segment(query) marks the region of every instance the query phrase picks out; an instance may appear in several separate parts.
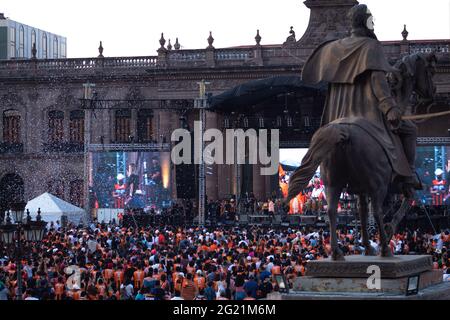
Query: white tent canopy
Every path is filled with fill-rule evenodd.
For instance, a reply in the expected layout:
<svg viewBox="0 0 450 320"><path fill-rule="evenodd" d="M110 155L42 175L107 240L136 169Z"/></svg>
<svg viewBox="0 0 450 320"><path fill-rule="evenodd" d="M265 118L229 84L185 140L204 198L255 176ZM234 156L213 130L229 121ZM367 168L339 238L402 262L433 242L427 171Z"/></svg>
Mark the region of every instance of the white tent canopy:
<svg viewBox="0 0 450 320"><path fill-rule="evenodd" d="M41 214L42 220L49 223L59 221L61 224L61 217L64 213L68 217L68 221L77 224L84 220L85 216L85 212L84 210L61 199L49 193L45 193L29 201L26 206L25 211L29 210L31 216L34 220L37 215L38 210L41 209Z"/></svg>

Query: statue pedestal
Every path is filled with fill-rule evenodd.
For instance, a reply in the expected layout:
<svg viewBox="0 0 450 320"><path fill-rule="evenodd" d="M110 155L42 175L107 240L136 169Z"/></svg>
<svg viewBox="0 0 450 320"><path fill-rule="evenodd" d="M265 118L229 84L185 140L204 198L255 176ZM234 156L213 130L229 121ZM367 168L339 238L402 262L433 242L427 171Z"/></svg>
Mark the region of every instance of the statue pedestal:
<svg viewBox="0 0 450 320"><path fill-rule="evenodd" d="M277 293L270 295L267 299L298 300L329 300L350 299L354 300L405 299L450 299L450 282L443 282L443 274L441 270L432 270L432 261L431 256L398 256L387 258L354 255L345 257L346 261L334 261L330 259L308 262L306 266L306 276L297 278L292 289L289 294L281 294ZM367 286L374 283L368 278L373 276L373 271L368 272L369 266L378 266L381 272L379 289L371 289ZM417 294L407 296L408 277L420 275L419 282L419 290Z"/></svg>
<svg viewBox="0 0 450 320"><path fill-rule="evenodd" d="M432 270L432 257L428 255L415 255L396 256L389 258L384 258L377 256L352 255L345 257L345 261L332 261L331 258L317 261L309 261L306 266L306 276L311 277L344 278L363 278L367 279L373 272L368 272L369 266L379 266L381 273L381 278L399 278L419 274L419 273Z"/></svg>

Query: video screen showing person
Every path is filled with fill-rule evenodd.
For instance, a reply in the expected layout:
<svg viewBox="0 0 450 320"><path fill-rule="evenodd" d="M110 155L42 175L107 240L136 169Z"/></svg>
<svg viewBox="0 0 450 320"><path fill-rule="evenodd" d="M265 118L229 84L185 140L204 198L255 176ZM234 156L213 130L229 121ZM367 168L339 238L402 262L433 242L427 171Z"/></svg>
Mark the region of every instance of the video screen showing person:
<svg viewBox="0 0 450 320"><path fill-rule="evenodd" d="M437 206L450 205L450 146L417 146L416 167L416 171L423 185L423 190L416 191L416 205L424 205ZM319 168L311 181L308 187L290 202L290 214L299 214L326 209L326 199L325 190L320 175ZM283 198L287 196L289 184L289 178L300 164L308 149L305 148L301 149L280 149L279 181L279 185ZM338 210L350 212L356 210L356 197L347 193L344 191L341 195Z"/></svg>
<svg viewBox="0 0 450 320"><path fill-rule="evenodd" d="M417 192L417 196L418 204L436 206L449 205L450 203L449 183L448 183L450 176L450 146L421 146L417 148L416 165L416 170L423 185L423 190Z"/></svg>
<svg viewBox="0 0 450 320"><path fill-rule="evenodd" d="M326 203L326 199L324 186L320 176L320 168L318 168L314 176L305 190L304 190L291 200L289 204L289 214L303 214L316 213L325 209ZM284 199L288 196L289 180L294 171L299 167L303 158L309 149L304 148L297 149L280 149L279 180L279 186Z"/></svg>
<svg viewBox="0 0 450 320"><path fill-rule="evenodd" d="M139 209L145 211L156 210L170 205L171 198L170 185L170 152L103 152L103 153L92 153L92 167L90 183L90 189L92 206L96 208L131 209Z"/></svg>

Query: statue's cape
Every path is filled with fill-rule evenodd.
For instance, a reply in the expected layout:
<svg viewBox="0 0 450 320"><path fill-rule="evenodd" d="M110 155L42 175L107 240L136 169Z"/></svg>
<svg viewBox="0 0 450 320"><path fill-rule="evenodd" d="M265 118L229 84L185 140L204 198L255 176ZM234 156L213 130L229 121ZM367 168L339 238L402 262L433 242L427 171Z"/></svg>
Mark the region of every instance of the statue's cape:
<svg viewBox="0 0 450 320"><path fill-rule="evenodd" d="M334 83L353 83L356 77L368 70L374 70L388 72L393 71L393 69L387 60L383 51L382 45L378 40L367 37L349 37L339 40L333 40L323 43L313 52L304 65L302 72L302 79L305 83L312 84L316 84L322 81Z"/></svg>

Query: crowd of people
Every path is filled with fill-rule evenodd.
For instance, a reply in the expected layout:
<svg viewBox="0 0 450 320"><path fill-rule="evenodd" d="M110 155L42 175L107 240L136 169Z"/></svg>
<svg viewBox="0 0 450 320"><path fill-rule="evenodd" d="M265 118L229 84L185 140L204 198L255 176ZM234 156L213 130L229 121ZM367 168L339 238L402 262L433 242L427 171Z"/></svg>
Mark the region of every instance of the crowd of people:
<svg viewBox="0 0 450 320"><path fill-rule="evenodd" d="M185 228L170 226L158 227L126 228L113 224L93 223L87 227L76 227L72 225L62 230L59 225L51 225L43 241L39 243L28 244L23 248L22 271L20 275L13 252L1 245L0 252L0 300L18 299L18 275L22 280L23 288L22 299L30 300L249 300L266 298L270 293L278 290L277 275L283 275L291 289L297 278L305 275L305 267L308 261L327 258L330 252L330 235L326 230L309 228L294 229L290 228L266 229L258 227L242 228L215 227L211 228ZM444 277L449 278L450 266L448 251L450 243L449 230L434 235L416 230L396 234L390 242L394 254L432 254L435 269L443 269ZM340 246L346 255L362 253L357 229L347 228L339 231ZM376 234L371 237L371 244L377 249L378 239Z"/></svg>

